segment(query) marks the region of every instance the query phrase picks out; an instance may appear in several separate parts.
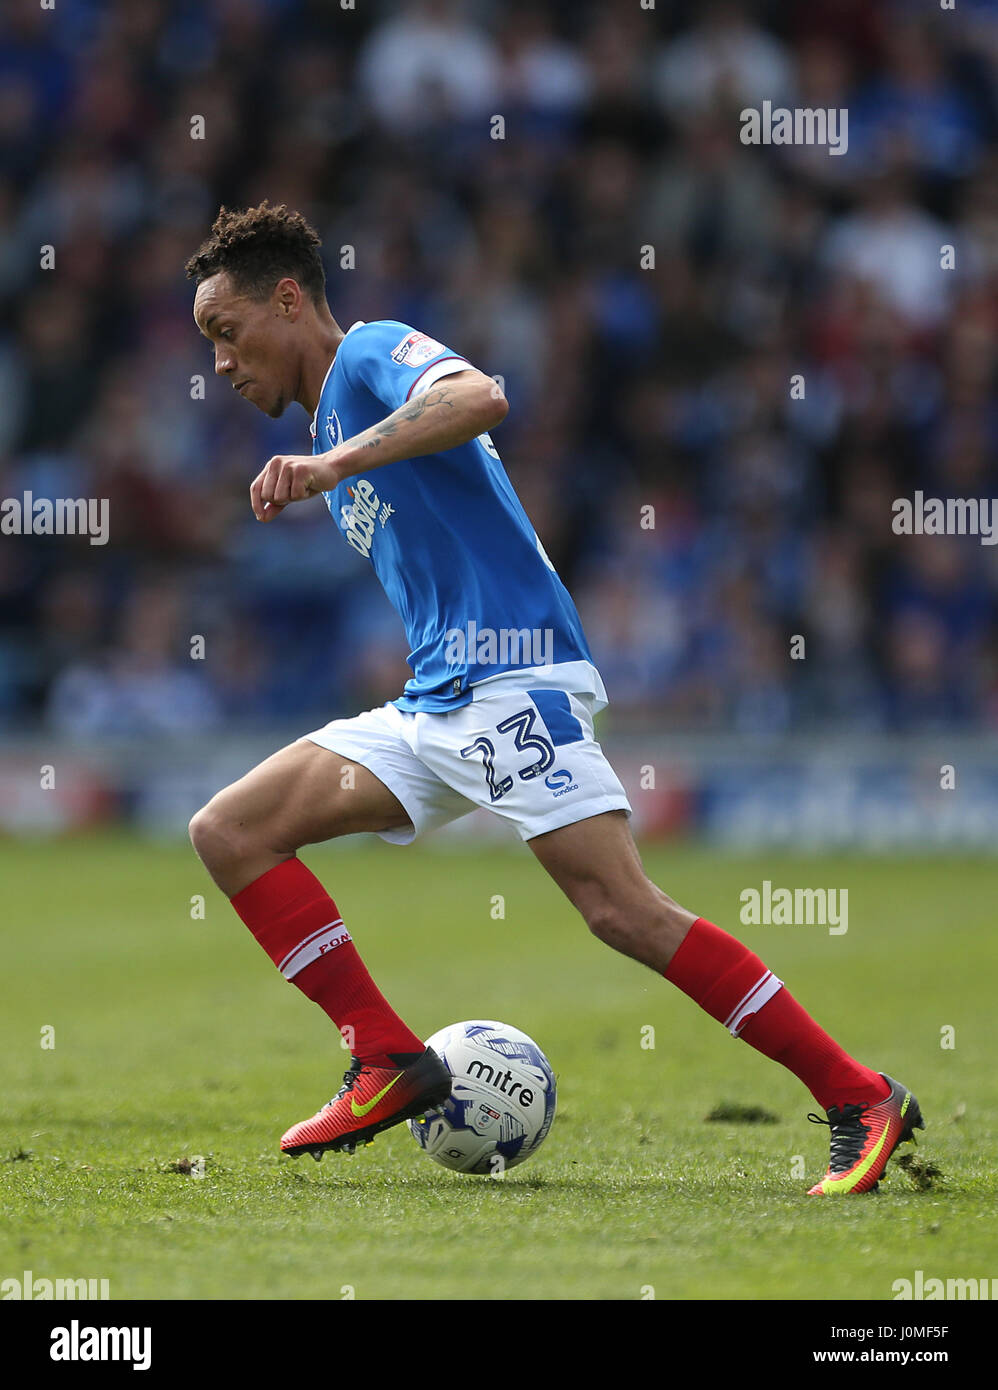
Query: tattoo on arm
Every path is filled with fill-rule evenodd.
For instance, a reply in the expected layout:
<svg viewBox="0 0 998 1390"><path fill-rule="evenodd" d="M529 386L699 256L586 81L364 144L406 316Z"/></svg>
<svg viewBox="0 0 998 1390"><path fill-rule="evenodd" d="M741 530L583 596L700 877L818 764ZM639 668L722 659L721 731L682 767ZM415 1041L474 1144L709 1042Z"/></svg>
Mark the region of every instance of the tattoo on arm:
<svg viewBox="0 0 998 1390"><path fill-rule="evenodd" d="M373 427L374 437L368 440L363 447L372 448L380 446L384 438L396 434L401 424L417 420L431 407L443 405L453 409L453 388L443 384L429 389L414 400L405 404L379 424Z"/></svg>

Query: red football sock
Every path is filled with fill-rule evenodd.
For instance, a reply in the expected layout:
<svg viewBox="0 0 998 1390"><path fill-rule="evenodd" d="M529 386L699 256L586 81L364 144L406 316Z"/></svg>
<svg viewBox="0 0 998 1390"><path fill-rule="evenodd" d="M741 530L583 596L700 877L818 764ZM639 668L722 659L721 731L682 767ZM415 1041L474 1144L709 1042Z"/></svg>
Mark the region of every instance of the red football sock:
<svg viewBox="0 0 998 1390"><path fill-rule="evenodd" d="M879 1074L855 1061L815 1023L759 958L735 938L700 917L692 925L666 971L664 976L750 1046L789 1069L803 1082L823 1109L849 1104L881 1101L891 1089Z"/></svg>
<svg viewBox="0 0 998 1390"><path fill-rule="evenodd" d="M353 1054L369 1065L394 1066L399 1055L423 1054L424 1044L392 1010L369 975L335 905L315 876L294 856L263 874L231 899L232 906L283 975L323 1009L341 1031Z"/></svg>

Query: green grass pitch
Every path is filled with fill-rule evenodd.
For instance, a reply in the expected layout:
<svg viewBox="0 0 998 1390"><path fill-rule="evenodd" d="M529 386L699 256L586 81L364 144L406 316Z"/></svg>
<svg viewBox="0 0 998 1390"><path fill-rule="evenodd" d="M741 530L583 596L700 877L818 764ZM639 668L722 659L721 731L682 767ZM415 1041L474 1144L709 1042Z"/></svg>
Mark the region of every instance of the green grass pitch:
<svg viewBox="0 0 998 1390"><path fill-rule="evenodd" d="M335 1092L348 1057L322 1013L281 980L186 847L105 834L49 843L0 845L4 930L0 1139L0 1277L109 1278L112 1298L449 1299L890 1299L897 1278L998 1276L994 997L998 952L993 925L998 863L981 859L743 858L685 846L645 851L647 868L666 891L743 938L856 1056L903 1079L917 1092L928 1124L917 1153L942 1172L924 1191L894 1162L876 1195L836 1201L803 1196L827 1164L827 1131L805 1122L815 1104L795 1078L733 1039L672 987L594 940L524 847L398 849L359 839L302 853L336 899L373 973L394 1005L423 1036L459 1018L498 1018L529 1031L548 1053L559 1079L558 1114L543 1150L500 1180L452 1175L422 1155L403 1126L353 1157L286 1160L276 1149L281 1132ZM739 892L767 878L777 885L849 888L849 932L835 937L819 926L740 926ZM706 1122L707 1113L727 1102L764 1107L777 1123ZM198 1154L206 1160L202 1179L174 1169ZM194 894L205 894L205 920L191 916Z"/></svg>

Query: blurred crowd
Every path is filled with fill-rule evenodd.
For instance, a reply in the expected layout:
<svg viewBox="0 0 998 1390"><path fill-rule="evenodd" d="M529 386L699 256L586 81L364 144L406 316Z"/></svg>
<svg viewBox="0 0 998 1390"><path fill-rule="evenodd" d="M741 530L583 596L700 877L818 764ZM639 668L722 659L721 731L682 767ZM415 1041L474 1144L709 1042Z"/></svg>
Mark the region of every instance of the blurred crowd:
<svg viewBox="0 0 998 1390"><path fill-rule="evenodd" d="M998 88L998 9L994 0L960 0L953 10L906 0L808 0L808 4L613 0L356 0L58 0L4 0L0 31L0 496L109 498L110 542L0 535L0 714L5 728L40 725L79 736L160 735L279 722L301 728L393 698L407 677L403 629L364 561L342 542L321 502L296 508L264 530L250 516L247 485L274 452L309 452L308 419L298 407L270 422L212 376L212 349L195 328L183 263L207 233L218 207L288 202L323 235L330 306L339 323L395 317L430 333L504 381L512 409L494 439L535 527L577 601L618 722L764 733L811 729L914 730L998 725L998 561L975 537L895 536L891 502L910 495L998 497ZM848 150L742 144L739 112L763 103L848 109Z"/></svg>

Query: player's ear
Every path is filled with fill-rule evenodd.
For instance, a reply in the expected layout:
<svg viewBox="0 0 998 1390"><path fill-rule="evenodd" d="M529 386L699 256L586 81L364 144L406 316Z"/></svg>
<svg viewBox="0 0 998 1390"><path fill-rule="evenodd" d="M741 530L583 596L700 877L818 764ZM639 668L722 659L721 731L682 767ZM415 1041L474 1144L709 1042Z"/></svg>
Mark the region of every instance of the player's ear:
<svg viewBox="0 0 998 1390"><path fill-rule="evenodd" d="M283 277L274 288L274 299L277 314L291 322L295 322L300 314L303 302L302 292L296 281L290 277Z"/></svg>

